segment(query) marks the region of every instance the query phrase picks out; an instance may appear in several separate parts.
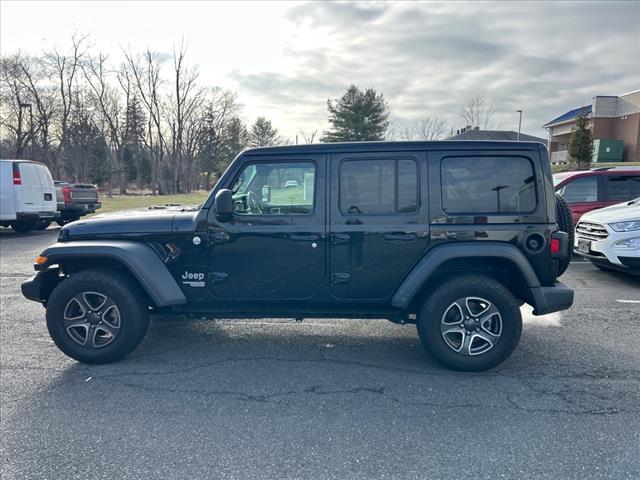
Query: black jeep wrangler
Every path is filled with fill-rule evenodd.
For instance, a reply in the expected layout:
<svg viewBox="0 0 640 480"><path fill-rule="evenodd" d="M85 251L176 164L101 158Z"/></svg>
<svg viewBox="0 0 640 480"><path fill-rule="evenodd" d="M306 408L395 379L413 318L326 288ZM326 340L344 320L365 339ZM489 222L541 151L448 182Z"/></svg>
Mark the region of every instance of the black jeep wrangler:
<svg viewBox="0 0 640 480"><path fill-rule="evenodd" d="M528 302L536 316L567 309L573 302L573 291L556 280L568 266L571 215L565 203L555 197L547 149L539 143L470 141L325 144L254 149L241 153L227 170L202 206L193 209L179 208L153 209L137 214L130 212L74 222L61 229L57 243L47 248L35 262L36 275L22 285L23 295L46 306L47 329L62 352L82 362L103 363L119 360L133 350L145 336L150 313L222 318L305 317L385 318L397 323L416 323L424 347L439 362L454 369L480 371L505 361L518 343L522 327L520 306Z"/></svg>

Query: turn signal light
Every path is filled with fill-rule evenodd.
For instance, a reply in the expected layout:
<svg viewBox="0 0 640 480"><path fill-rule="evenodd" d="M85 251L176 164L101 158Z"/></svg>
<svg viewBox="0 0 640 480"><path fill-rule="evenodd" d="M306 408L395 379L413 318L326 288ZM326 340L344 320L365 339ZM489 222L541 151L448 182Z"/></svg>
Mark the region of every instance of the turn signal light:
<svg viewBox="0 0 640 480"><path fill-rule="evenodd" d="M550 241L550 253L552 254L556 254L560 253L561 249L561 243L559 239L555 238L551 238Z"/></svg>
<svg viewBox="0 0 640 480"><path fill-rule="evenodd" d="M35 264L40 265L42 265L46 263L47 261L47 257L45 256L38 256L35 260Z"/></svg>
<svg viewBox="0 0 640 480"><path fill-rule="evenodd" d="M15 185L20 185L22 184L21 175L18 163L14 162L12 165L13 183Z"/></svg>

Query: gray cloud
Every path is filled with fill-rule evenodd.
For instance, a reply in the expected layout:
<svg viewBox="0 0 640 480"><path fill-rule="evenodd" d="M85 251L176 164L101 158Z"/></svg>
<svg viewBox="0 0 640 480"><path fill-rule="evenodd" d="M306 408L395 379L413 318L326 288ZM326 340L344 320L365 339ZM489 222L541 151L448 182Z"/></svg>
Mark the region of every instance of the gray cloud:
<svg viewBox="0 0 640 480"><path fill-rule="evenodd" d="M287 18L305 27L329 31L322 49L309 50L289 45L284 53L295 60L297 68L290 72L233 72L232 77L241 90L247 90L275 108L290 109L297 121L326 117L325 101L328 96L339 96L351 82L363 87L372 86L383 92L389 101L396 124L403 124L423 116L444 117L458 128L460 105L472 95L482 92L496 107L496 122L506 129L517 128L516 109L524 109L524 131L543 136L542 124L569 109L590 103L592 96L618 94L640 88L640 3L623 2L581 3L515 3L377 4L312 2L290 8Z"/></svg>

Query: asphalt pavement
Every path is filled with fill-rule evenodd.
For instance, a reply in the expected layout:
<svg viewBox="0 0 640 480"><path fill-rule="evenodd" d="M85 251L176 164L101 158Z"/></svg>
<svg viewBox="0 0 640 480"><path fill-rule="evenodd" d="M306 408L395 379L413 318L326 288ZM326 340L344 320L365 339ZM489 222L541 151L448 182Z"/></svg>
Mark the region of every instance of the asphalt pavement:
<svg viewBox="0 0 640 480"><path fill-rule="evenodd" d="M400 326L381 320L306 320L301 323L283 319L195 321L178 318L153 319L146 340L125 360L109 366L89 366L75 362L58 351L47 334L42 307L21 297L20 283L32 274L32 259L58 235L56 229L22 235L0 228L0 393L1 479L183 478L231 479L280 478L337 479L385 478L446 479L518 478L581 479L589 478L640 479L640 279L601 271L584 261L574 261L562 280L576 290L576 303L570 311L534 318L526 308L521 343L509 360L492 371L478 374L457 373L444 369L425 356L414 325Z"/></svg>

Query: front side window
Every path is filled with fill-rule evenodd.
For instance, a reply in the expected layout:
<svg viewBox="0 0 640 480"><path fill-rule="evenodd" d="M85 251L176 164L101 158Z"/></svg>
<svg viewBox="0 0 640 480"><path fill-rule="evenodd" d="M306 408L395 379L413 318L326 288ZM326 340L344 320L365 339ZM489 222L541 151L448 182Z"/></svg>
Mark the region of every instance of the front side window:
<svg viewBox="0 0 640 480"><path fill-rule="evenodd" d="M343 215L391 215L395 213L415 213L418 209L418 173L416 161L407 159L360 159L344 161L340 167L340 177L339 208Z"/></svg>
<svg viewBox="0 0 640 480"><path fill-rule="evenodd" d="M587 176L574 179L561 188L558 192L565 200L569 204L573 203L594 202L598 201L598 178L595 176Z"/></svg>
<svg viewBox="0 0 640 480"><path fill-rule="evenodd" d="M535 179L531 162L527 159L522 157L445 157L441 164L442 194L443 210L449 213L524 213L533 211L536 205Z"/></svg>
<svg viewBox="0 0 640 480"><path fill-rule="evenodd" d="M631 200L640 196L640 176L632 175L625 175L617 176L607 175L606 178L608 197L608 201L615 202L617 203Z"/></svg>
<svg viewBox="0 0 640 480"><path fill-rule="evenodd" d="M275 162L271 163L254 163L246 165L233 183L232 189L235 213L242 215L300 215L311 214L314 209L315 174L316 170L315 164L308 162Z"/></svg>

